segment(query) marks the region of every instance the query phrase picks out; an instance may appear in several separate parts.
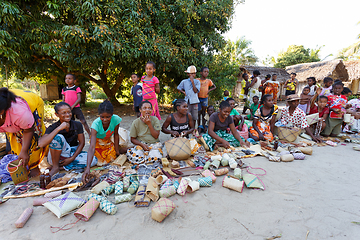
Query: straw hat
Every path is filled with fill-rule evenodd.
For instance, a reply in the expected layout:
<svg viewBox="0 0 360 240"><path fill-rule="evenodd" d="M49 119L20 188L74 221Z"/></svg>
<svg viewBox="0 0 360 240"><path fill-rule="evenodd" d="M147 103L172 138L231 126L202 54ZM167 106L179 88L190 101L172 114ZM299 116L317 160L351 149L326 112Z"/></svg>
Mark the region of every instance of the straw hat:
<svg viewBox="0 0 360 240"><path fill-rule="evenodd" d="M196 73L197 71L195 66L194 65L190 65L192 66L189 66L185 72L188 73Z"/></svg>
<svg viewBox="0 0 360 240"><path fill-rule="evenodd" d="M288 95L286 99L286 101L291 101L300 100L300 97L296 94L290 94L292 95Z"/></svg>

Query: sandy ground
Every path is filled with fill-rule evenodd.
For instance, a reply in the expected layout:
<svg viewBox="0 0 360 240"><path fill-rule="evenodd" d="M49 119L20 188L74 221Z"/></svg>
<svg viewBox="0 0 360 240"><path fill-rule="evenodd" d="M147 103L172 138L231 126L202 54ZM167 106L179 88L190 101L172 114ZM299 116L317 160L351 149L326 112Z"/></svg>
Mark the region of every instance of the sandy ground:
<svg viewBox="0 0 360 240"><path fill-rule="evenodd" d="M261 178L267 188L263 191L244 188L242 194L220 186L223 178L219 177L213 187L201 188L196 193L187 194L185 198L178 195L170 197L177 207L161 224L151 219L151 208L154 202L147 208L136 208L132 206L132 202L119 204L117 214L110 216L98 209L88 222L78 222L72 229L52 234L49 226L55 226L59 227L75 221L74 215L70 214L60 219L44 207L34 207L34 212L24 228L20 229L15 228L14 223L26 207L31 207L34 198L18 199L12 199L0 205L1 212L0 227L0 239L58 239L62 238L71 239L163 239L263 239L281 234L281 239L359 239L360 233L360 226L350 222L360 222L360 196L358 187L360 167L359 161L360 153L352 149L353 143L336 147L314 147L314 153L305 159L287 163L282 162L278 163L269 161L262 156L244 160L249 166L266 169L267 174ZM124 115L121 126L129 130L133 117ZM90 192L86 191L78 194L85 198ZM165 140L167 136L161 134L160 139ZM198 176L192 176L193 180L197 180Z"/></svg>

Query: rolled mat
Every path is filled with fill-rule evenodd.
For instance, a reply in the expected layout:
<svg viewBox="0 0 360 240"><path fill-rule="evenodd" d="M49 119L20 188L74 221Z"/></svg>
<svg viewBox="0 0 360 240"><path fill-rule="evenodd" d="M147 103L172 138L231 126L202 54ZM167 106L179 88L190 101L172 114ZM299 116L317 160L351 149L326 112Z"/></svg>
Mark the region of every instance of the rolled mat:
<svg viewBox="0 0 360 240"><path fill-rule="evenodd" d="M103 200L106 200L106 197L92 193L90 193L87 199L89 200L93 198L99 202L101 203Z"/></svg>
<svg viewBox="0 0 360 240"><path fill-rule="evenodd" d="M238 164L237 163L233 158L229 158L229 164L230 168L235 169L236 168Z"/></svg>
<svg viewBox="0 0 360 240"><path fill-rule="evenodd" d="M180 184L178 180L175 180L173 184L173 186L177 189L178 189L179 185Z"/></svg>
<svg viewBox="0 0 360 240"><path fill-rule="evenodd" d="M168 178L168 177L164 175L160 175L158 176L157 176L155 180L157 181L155 182L159 185L162 184L169 179Z"/></svg>
<svg viewBox="0 0 360 240"><path fill-rule="evenodd" d="M206 171L202 172L202 176L206 177L210 176L213 182L213 184L216 180L216 178L214 174L209 170L204 170Z"/></svg>
<svg viewBox="0 0 360 240"><path fill-rule="evenodd" d="M293 155L295 160L304 160L305 158L305 154L303 153L294 153L291 155Z"/></svg>
<svg viewBox="0 0 360 240"><path fill-rule="evenodd" d="M211 156L211 160L214 161L215 160L219 160L219 161L223 158L219 155L214 155L216 156Z"/></svg>
<svg viewBox="0 0 360 240"><path fill-rule="evenodd" d="M125 176L123 179L123 191L127 191L128 187L129 189L130 183L130 176Z"/></svg>
<svg viewBox="0 0 360 240"><path fill-rule="evenodd" d="M229 171L229 169L227 168L221 168L223 169L219 169L214 171L216 176L219 176L227 174Z"/></svg>
<svg viewBox="0 0 360 240"><path fill-rule="evenodd" d="M108 182L104 181L102 181L91 189L91 192L95 194L100 194L103 189L105 189L105 188L110 186L110 184Z"/></svg>
<svg viewBox="0 0 360 240"><path fill-rule="evenodd" d="M15 223L15 226L18 228L22 228L26 223L32 214L33 213L33 209L32 208L28 208L26 209L25 209L23 213L20 216Z"/></svg>
<svg viewBox="0 0 360 240"><path fill-rule="evenodd" d="M123 182L121 181L119 181L115 183L115 188L114 193L115 191L115 195L118 195L123 193Z"/></svg>
<svg viewBox="0 0 360 240"><path fill-rule="evenodd" d="M133 181L127 190L128 193L132 194L136 193L136 192L138 189L139 185L140 185L138 181L134 181L134 183Z"/></svg>
<svg viewBox="0 0 360 240"><path fill-rule="evenodd" d="M228 176L225 176L222 183L222 186L229 189L237 191L241 193L243 190L244 185L244 181L241 181Z"/></svg>
<svg viewBox="0 0 360 240"><path fill-rule="evenodd" d="M114 193L115 188L115 184L113 184L109 186L102 190L101 191L102 194L106 196L110 195L113 191Z"/></svg>
<svg viewBox="0 0 360 240"><path fill-rule="evenodd" d="M107 200L103 200L100 204L100 209L104 212L110 215L114 215L117 211L118 210L117 206L112 203L111 202Z"/></svg>
<svg viewBox="0 0 360 240"><path fill-rule="evenodd" d="M204 170L206 170L210 167L211 163L211 161L207 161L203 167Z"/></svg>
<svg viewBox="0 0 360 240"><path fill-rule="evenodd" d="M290 162L294 160L294 156L291 154L284 154L286 155L281 155L280 159L282 160L280 161L286 162Z"/></svg>
<svg viewBox="0 0 360 240"><path fill-rule="evenodd" d="M214 160L213 162L212 160L211 166L215 166L213 167L218 168L220 165L220 160Z"/></svg>
<svg viewBox="0 0 360 240"><path fill-rule="evenodd" d="M229 165L229 159L227 158L222 158L221 163L222 166L225 166Z"/></svg>
<svg viewBox="0 0 360 240"><path fill-rule="evenodd" d="M115 198L115 203L117 204L125 202L127 202L131 201L132 197L130 193L126 193L121 195L116 195Z"/></svg>
<svg viewBox="0 0 360 240"><path fill-rule="evenodd" d="M203 177L198 179L199 185L202 187L211 187L213 183L211 177L209 176L207 177Z"/></svg>
<svg viewBox="0 0 360 240"><path fill-rule="evenodd" d="M166 181L160 188L160 190L163 190L171 186L172 185L172 181L170 179L166 180Z"/></svg>
<svg viewBox="0 0 360 240"><path fill-rule="evenodd" d="M162 198L170 197L176 194L177 190L176 190L175 186L170 186L166 188L159 191L159 196Z"/></svg>
<svg viewBox="0 0 360 240"><path fill-rule="evenodd" d="M52 199L53 198L42 197L38 197L40 198L35 198L33 201L33 206L41 206L46 202Z"/></svg>
<svg viewBox="0 0 360 240"><path fill-rule="evenodd" d="M151 212L151 216L155 221L162 222L175 208L176 207L174 203L170 200L166 198L162 198L152 207Z"/></svg>
<svg viewBox="0 0 360 240"><path fill-rule="evenodd" d="M49 198L54 198L59 196L62 195L62 190L59 191L49 192L44 195L44 197Z"/></svg>
<svg viewBox="0 0 360 240"><path fill-rule="evenodd" d="M186 192L188 193L192 193L198 190L199 190L200 186L198 181L190 181L187 187Z"/></svg>
<svg viewBox="0 0 360 240"><path fill-rule="evenodd" d="M182 196L184 196L186 194L186 190L188 186L189 182L187 178L182 178L180 182L179 187L177 189L177 193Z"/></svg>
<svg viewBox="0 0 360 240"><path fill-rule="evenodd" d="M243 178L242 177L242 173L240 168L235 168L234 171L234 176L239 179Z"/></svg>
<svg viewBox="0 0 360 240"><path fill-rule="evenodd" d="M156 202L159 198L159 187L157 183L156 182L155 178L151 177L149 177L149 178L145 193L152 201Z"/></svg>
<svg viewBox="0 0 360 240"><path fill-rule="evenodd" d="M83 221L89 221L90 217L92 216L99 206L100 204L101 203L94 198L91 198L89 201L74 213L74 216L79 219Z"/></svg>

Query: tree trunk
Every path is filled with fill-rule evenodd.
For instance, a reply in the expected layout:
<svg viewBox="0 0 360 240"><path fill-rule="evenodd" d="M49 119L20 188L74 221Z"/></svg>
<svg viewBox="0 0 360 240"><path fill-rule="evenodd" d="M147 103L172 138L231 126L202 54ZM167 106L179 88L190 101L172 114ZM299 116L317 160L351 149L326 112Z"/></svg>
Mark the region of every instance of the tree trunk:
<svg viewBox="0 0 360 240"><path fill-rule="evenodd" d="M101 86L102 87L104 92L107 96L110 101L113 105L115 107L120 107L120 103L118 101L115 96L116 95L116 91L111 91L113 90L109 88L107 81L106 75L102 75L104 76L100 76Z"/></svg>

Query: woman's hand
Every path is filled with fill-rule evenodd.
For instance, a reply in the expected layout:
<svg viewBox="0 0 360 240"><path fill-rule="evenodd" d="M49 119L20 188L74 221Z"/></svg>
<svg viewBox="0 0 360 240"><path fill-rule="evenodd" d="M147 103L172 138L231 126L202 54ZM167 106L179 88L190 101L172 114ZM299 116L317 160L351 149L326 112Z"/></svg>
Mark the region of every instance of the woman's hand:
<svg viewBox="0 0 360 240"><path fill-rule="evenodd" d="M68 165L69 164L76 159L72 157L69 158L63 159L64 160L59 160L59 166L63 167L64 166Z"/></svg>
<svg viewBox="0 0 360 240"><path fill-rule="evenodd" d="M264 141L265 140L264 136L260 131L259 136L259 140L263 140Z"/></svg>
<svg viewBox="0 0 360 240"><path fill-rule="evenodd" d="M179 132L175 131L171 131L171 135L174 137L179 137L180 136Z"/></svg>
<svg viewBox="0 0 360 240"><path fill-rule="evenodd" d="M228 141L224 140L222 142L223 147L227 149L230 148L230 143Z"/></svg>
<svg viewBox="0 0 360 240"><path fill-rule="evenodd" d="M244 147L245 144L245 147L249 148L250 146L250 141L249 143L246 139L243 144L240 145L243 147Z"/></svg>
<svg viewBox="0 0 360 240"><path fill-rule="evenodd" d="M323 141L321 139L315 136L314 135L312 139L317 143L321 143Z"/></svg>
<svg viewBox="0 0 360 240"><path fill-rule="evenodd" d="M89 180L90 170L89 166L88 168L87 166L84 170L84 172L82 176L82 180L83 184L87 184L85 183L89 182L90 178Z"/></svg>
<svg viewBox="0 0 360 240"><path fill-rule="evenodd" d="M141 116L140 119L147 125L151 125L151 121L150 116Z"/></svg>
<svg viewBox="0 0 360 240"><path fill-rule="evenodd" d="M65 129L69 129L70 128L70 124L67 122L62 122L60 126L58 127L60 131Z"/></svg>
<svg viewBox="0 0 360 240"><path fill-rule="evenodd" d="M19 155L18 156L19 161L20 159L22 160L22 164L24 167L28 166L29 161L29 157L30 158L28 153L26 152L28 151L21 151Z"/></svg>
<svg viewBox="0 0 360 240"><path fill-rule="evenodd" d="M150 147L148 145L144 144L141 145L141 146L144 150L145 151L150 151Z"/></svg>

